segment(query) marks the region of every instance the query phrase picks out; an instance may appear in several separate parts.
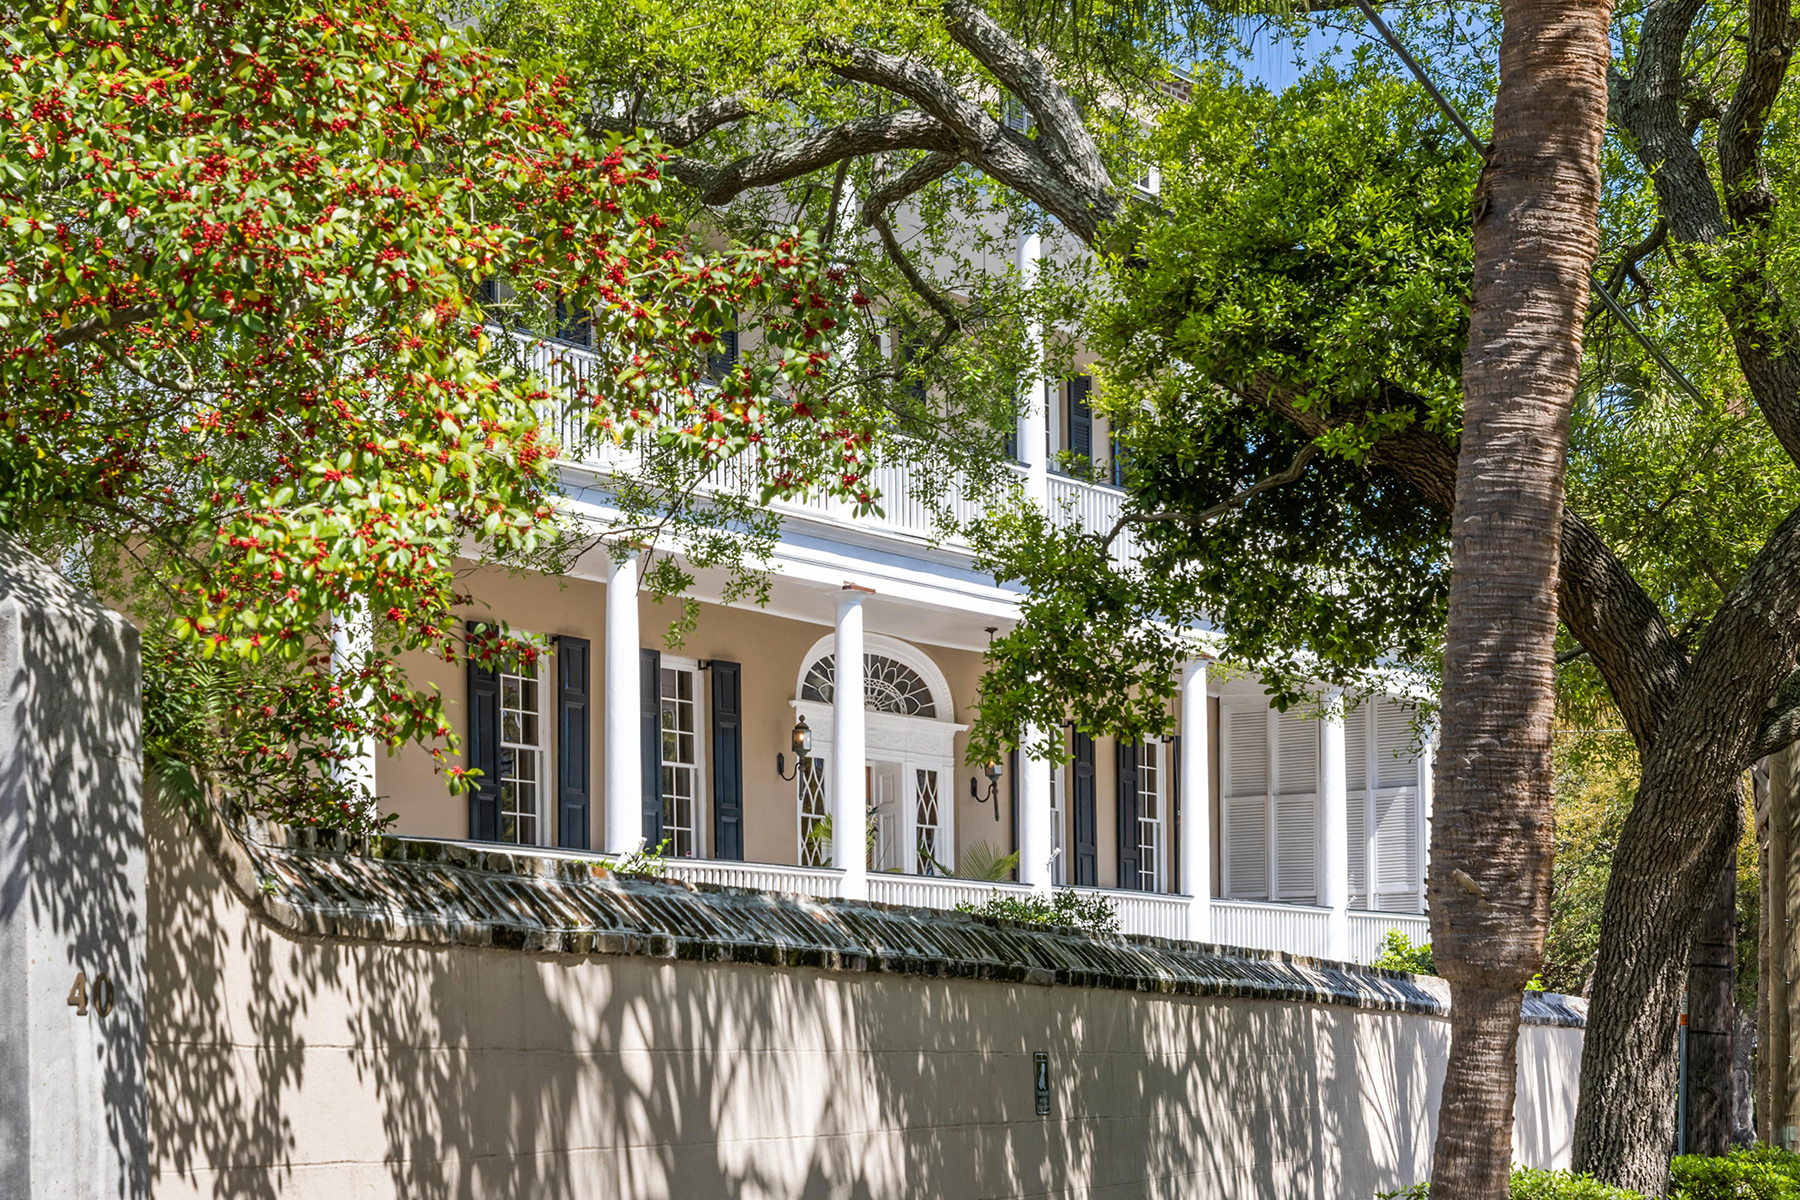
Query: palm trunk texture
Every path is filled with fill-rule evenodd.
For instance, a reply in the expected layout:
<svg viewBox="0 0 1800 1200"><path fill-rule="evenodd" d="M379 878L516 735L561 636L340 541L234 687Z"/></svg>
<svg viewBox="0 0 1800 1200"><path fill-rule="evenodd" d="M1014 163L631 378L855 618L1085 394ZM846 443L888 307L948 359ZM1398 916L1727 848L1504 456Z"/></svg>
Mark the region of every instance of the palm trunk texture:
<svg viewBox="0 0 1800 1200"><path fill-rule="evenodd" d="M1570 413L1581 364L1582 324L1599 237L1600 156L1606 112L1610 6L1607 0L1510 0L1502 5L1504 23L1492 145L1475 198L1472 326L1464 361L1464 421L1452 520L1452 579L1429 886L1436 963L1452 988L1451 1053L1440 1109L1431 1188L1432 1200L1506 1200L1511 1157L1518 1022L1524 984L1541 965L1547 918L1553 829L1551 746L1559 554Z"/></svg>

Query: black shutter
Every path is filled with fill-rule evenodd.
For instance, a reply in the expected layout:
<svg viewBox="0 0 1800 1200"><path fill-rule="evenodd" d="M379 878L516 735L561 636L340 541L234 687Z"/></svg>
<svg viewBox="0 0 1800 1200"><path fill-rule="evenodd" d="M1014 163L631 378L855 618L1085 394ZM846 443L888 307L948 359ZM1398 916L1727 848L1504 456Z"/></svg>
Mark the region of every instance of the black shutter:
<svg viewBox="0 0 1800 1200"><path fill-rule="evenodd" d="M590 674L590 640L560 635L555 638L557 670L557 723L559 819L558 830L560 847L585 850L591 847Z"/></svg>
<svg viewBox="0 0 1800 1200"><path fill-rule="evenodd" d="M735 329L720 332L715 343L715 349L708 357L709 375L716 381L722 381L737 366L739 359L739 332Z"/></svg>
<svg viewBox="0 0 1800 1200"><path fill-rule="evenodd" d="M661 667L659 650L640 648L640 712L642 771L642 830L646 849L654 853L663 841L663 817L661 751Z"/></svg>
<svg viewBox="0 0 1800 1200"><path fill-rule="evenodd" d="M1097 842L1096 787L1093 738L1077 728L1073 736L1073 777L1072 798L1075 852L1073 883L1078 886L1097 886Z"/></svg>
<svg viewBox="0 0 1800 1200"><path fill-rule="evenodd" d="M1020 756L1018 748L1014 747L1010 751L1007 765L1010 823L1010 852L1016 854L1020 851L1019 826L1019 810L1020 788L1019 770ZM1012 873L1015 881L1020 877L1019 869L1016 865Z"/></svg>
<svg viewBox="0 0 1800 1200"><path fill-rule="evenodd" d="M469 721L467 755L470 768L481 771L469 793L469 839L479 841L498 841L500 758L500 705L498 672L482 665L475 653L469 653L467 659ZM466 627L471 640L480 626L471 621Z"/></svg>
<svg viewBox="0 0 1800 1200"><path fill-rule="evenodd" d="M1130 890L1140 890L1138 823L1139 807L1138 784L1138 767L1140 746L1120 740L1116 744L1117 760L1118 870L1118 888Z"/></svg>
<svg viewBox="0 0 1800 1200"><path fill-rule="evenodd" d="M1168 781L1167 792L1169 799L1169 825L1170 829L1168 853L1169 869L1167 891L1172 894L1183 894L1184 882L1180 876L1182 803L1180 769L1181 735L1176 735L1166 744L1167 750L1165 766Z"/></svg>
<svg viewBox="0 0 1800 1200"><path fill-rule="evenodd" d="M1092 461L1092 415L1089 399L1091 388L1091 376L1075 376L1068 381L1069 451L1075 456Z"/></svg>
<svg viewBox="0 0 1800 1200"><path fill-rule="evenodd" d="M711 706L714 834L713 858L740 861L744 858L742 813L743 773L741 699L741 664L714 659L709 664L712 681L712 702Z"/></svg>

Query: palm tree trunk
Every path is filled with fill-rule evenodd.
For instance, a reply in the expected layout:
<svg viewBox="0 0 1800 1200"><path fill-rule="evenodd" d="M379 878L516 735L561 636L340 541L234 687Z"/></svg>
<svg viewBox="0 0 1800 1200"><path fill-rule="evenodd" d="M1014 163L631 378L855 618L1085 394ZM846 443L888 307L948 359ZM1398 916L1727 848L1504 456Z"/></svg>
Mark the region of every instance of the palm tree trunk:
<svg viewBox="0 0 1800 1200"><path fill-rule="evenodd" d="M1506 1200L1511 1154L1515 1056L1522 987L1542 963L1552 846L1551 749L1558 568L1569 418L1580 368L1582 321L1598 239L1601 141L1605 122L1609 0L1505 0L1494 139L1474 204L1473 310L1463 372L1464 424L1452 521L1452 575L1429 887L1436 963L1452 989L1452 1043L1435 1148L1431 1195L1436 1200Z"/></svg>

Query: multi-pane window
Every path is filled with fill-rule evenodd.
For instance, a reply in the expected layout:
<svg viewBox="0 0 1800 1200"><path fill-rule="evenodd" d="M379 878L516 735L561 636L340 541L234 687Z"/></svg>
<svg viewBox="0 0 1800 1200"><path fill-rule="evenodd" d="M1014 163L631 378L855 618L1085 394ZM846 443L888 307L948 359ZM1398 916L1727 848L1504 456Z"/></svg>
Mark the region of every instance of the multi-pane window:
<svg viewBox="0 0 1800 1200"><path fill-rule="evenodd" d="M827 867L832 864L832 848L826 835L829 828L825 788L824 759L812 757L802 760L797 778L797 798L799 814L800 866Z"/></svg>
<svg viewBox="0 0 1800 1200"><path fill-rule="evenodd" d="M671 857L696 857L700 853L699 832L700 778L696 672L666 665L661 671L661 781L664 837L669 841L667 852Z"/></svg>
<svg viewBox="0 0 1800 1200"><path fill-rule="evenodd" d="M917 873L923 875L935 875L943 868L939 854L942 850L938 774L937 770L917 769L916 815Z"/></svg>
<svg viewBox="0 0 1800 1200"><path fill-rule="evenodd" d="M1060 763L1055 763L1050 767L1051 868L1052 884L1063 887L1066 883L1066 846L1064 788L1064 766Z"/></svg>
<svg viewBox="0 0 1800 1200"><path fill-rule="evenodd" d="M546 774L545 724L541 719L539 679L535 673L519 673L499 672L500 710L499 840L527 845L540 843L540 816L543 804L542 790Z"/></svg>
<svg viewBox="0 0 1800 1200"><path fill-rule="evenodd" d="M1151 741L1140 748L1137 771L1138 809L1137 830L1139 890L1152 892L1166 891L1165 875L1167 810L1166 746Z"/></svg>

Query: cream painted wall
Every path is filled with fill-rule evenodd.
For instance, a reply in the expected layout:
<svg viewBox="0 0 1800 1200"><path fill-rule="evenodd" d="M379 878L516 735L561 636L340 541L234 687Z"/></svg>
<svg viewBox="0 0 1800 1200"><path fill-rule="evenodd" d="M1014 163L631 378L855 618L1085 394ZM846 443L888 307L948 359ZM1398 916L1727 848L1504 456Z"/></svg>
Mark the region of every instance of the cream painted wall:
<svg viewBox="0 0 1800 1200"><path fill-rule="evenodd" d="M668 648L662 639L680 611L675 602L660 605L640 596L640 642L686 658L734 660L743 666L745 851L747 860L790 864L798 861L798 816L794 785L776 777L774 755L789 750L796 682L807 651L832 628L755 610L702 604L697 625L678 648ZM513 574L486 568L471 571L463 586L478 602L463 614L470 619L500 619L519 629L545 635L566 634L588 638L592 646L590 728L593 780L602 780L605 585L594 581ZM462 839L468 832L467 799L449 794L428 753L410 746L377 762L377 784L389 811L399 814L394 833ZM1011 825L1003 779L999 822L990 805L977 803L968 796L968 780L979 772L963 763L967 736L956 737L957 769L942 784L953 794L959 850L979 838L1006 850L1010 847ZM943 671L952 692L956 723L970 724L982 660L978 653L914 643ZM453 728L466 731L466 674L417 654L406 661L416 683L440 687ZM600 844L603 805L596 791L591 816L594 844ZM710 852L710 806L704 840ZM710 797L710 764L706 765L705 790ZM702 714L703 731L710 711L710 697ZM870 622L869 633L883 633L878 622Z"/></svg>
<svg viewBox="0 0 1800 1200"><path fill-rule="evenodd" d="M619 1200L968 1197L1182 1197L1197 1200L1357 1200L1424 1176L1449 1036L1445 1020L1336 1007L622 957L555 957L473 948L426 949L291 941L258 924L222 886L193 838L151 818L147 1014L152 1197L186 1197ZM1518 1155L1533 1166L1567 1164L1581 1032L1529 1026L1520 1039ZM1035 1114L1031 1054L1050 1055L1050 1116Z"/></svg>

